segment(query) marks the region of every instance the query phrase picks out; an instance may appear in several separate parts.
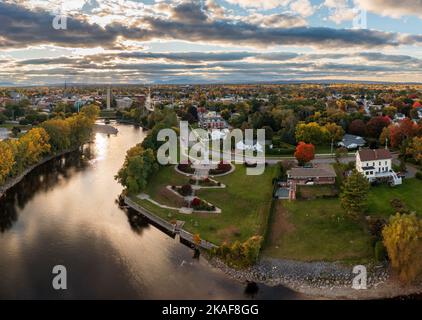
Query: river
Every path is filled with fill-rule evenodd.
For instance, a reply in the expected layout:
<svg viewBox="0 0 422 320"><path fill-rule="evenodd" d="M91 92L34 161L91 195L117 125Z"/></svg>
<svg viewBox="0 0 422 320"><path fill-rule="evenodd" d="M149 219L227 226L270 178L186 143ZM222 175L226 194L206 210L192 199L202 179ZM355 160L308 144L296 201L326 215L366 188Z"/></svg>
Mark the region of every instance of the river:
<svg viewBox="0 0 422 320"><path fill-rule="evenodd" d="M203 258L194 259L192 250L167 235L134 214L119 208L116 201L123 188L114 180L114 176L123 163L126 151L144 138L145 133L140 129L124 125L117 125L120 134L113 136L97 133L94 142L86 147L83 153L75 153L51 161L37 168L20 183L8 191L0 201L0 298L5 299L252 299L298 299L303 297L284 287L270 287L259 285L257 290L246 290L246 285L227 278L220 270L210 267ZM52 270L55 265L64 265L67 270L67 290L54 290L52 286L53 275Z"/></svg>

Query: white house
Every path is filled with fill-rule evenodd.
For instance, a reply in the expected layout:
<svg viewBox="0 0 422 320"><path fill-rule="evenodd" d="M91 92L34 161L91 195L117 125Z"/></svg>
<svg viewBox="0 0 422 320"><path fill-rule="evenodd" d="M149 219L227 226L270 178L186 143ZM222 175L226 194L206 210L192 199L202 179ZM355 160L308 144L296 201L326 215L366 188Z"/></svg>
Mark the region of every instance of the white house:
<svg viewBox="0 0 422 320"><path fill-rule="evenodd" d="M392 166L392 156L389 150L385 149L364 149L356 152L356 170L362 173L371 182L376 180L380 178L390 178L392 184L397 185L402 184L402 179L393 171Z"/></svg>

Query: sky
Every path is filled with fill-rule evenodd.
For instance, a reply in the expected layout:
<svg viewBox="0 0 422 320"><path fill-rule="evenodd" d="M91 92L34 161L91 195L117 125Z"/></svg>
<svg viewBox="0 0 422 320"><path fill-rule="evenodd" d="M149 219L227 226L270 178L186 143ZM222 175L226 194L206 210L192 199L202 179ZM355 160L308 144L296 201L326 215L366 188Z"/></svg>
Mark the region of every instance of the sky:
<svg viewBox="0 0 422 320"><path fill-rule="evenodd" d="M0 85L43 85L64 83L103 84L123 83L136 84L249 83L287 81L332 81L336 80L398 82L422 82L422 0L181 0L0 0Z"/></svg>

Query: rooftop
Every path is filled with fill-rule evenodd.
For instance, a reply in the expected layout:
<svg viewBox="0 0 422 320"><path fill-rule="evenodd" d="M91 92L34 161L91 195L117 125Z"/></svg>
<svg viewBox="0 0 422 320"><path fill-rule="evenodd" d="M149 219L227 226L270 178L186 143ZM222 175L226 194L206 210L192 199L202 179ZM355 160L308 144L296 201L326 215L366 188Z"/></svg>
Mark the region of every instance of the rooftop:
<svg viewBox="0 0 422 320"><path fill-rule="evenodd" d="M319 164L319 165L312 168L308 168L300 167L293 168L287 172L289 177L292 178L312 178L316 177L323 178L333 178L337 177L335 171L331 165L327 164Z"/></svg>
<svg viewBox="0 0 422 320"><path fill-rule="evenodd" d="M393 158L389 150L385 149L365 149L359 151L359 156L361 161L368 161L381 160L389 159Z"/></svg>

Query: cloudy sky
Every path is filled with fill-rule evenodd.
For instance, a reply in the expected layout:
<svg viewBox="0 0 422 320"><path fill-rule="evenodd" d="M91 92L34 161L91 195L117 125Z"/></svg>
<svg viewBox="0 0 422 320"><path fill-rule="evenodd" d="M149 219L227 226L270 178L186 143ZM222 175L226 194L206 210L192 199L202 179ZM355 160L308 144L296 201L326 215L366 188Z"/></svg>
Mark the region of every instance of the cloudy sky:
<svg viewBox="0 0 422 320"><path fill-rule="evenodd" d="M0 0L0 84L55 84L64 82L93 83L244 83L295 80L359 80L405 82L422 82L422 0L183 0ZM54 17L67 17L60 20Z"/></svg>

